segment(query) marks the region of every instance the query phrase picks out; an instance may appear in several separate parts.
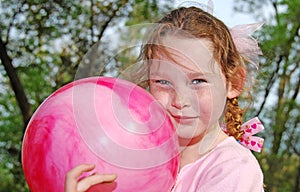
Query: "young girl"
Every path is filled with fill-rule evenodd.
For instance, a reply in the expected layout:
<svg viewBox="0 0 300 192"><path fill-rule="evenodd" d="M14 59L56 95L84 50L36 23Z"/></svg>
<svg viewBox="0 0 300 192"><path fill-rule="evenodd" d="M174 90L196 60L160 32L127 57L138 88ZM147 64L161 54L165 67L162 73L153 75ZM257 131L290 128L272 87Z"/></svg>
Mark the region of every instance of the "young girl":
<svg viewBox="0 0 300 192"><path fill-rule="evenodd" d="M143 47L141 56L147 65L149 78L149 89L151 93L164 107L169 114L175 126L181 149L181 160L180 171L172 191L177 192L221 191L240 192L246 191L250 192L263 191L263 174L257 161L250 151L237 142L245 133L241 128L243 111L238 104L238 97L243 90L246 77L246 66L247 58L239 52L227 27L222 22L203 10L195 7L182 8L173 11L160 20L152 32L148 41ZM80 165L69 172L66 177L66 192L85 191L93 184L112 181L117 177L114 175L93 175L82 179L78 183L77 179L82 172L93 170L94 165ZM222 130L220 123L224 119L226 124L226 133Z"/></svg>

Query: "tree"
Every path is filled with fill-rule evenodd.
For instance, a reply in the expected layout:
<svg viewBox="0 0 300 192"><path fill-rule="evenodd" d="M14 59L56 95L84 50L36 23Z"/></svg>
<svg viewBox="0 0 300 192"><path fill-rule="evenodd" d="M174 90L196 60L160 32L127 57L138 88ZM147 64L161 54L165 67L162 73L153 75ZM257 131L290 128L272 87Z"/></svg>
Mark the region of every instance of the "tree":
<svg viewBox="0 0 300 192"><path fill-rule="evenodd" d="M87 0L83 1L77 0L73 1L69 0L22 0L20 1L10 0L0 2L0 63L0 125L1 129L0 140L0 191L25 191L27 190L21 167L21 144L23 135L27 124L33 112L48 95L58 88L74 79L80 62L90 47L103 38L110 29L123 25L129 20L131 25L155 17L160 13L160 8L155 0L123 0L119 1L113 0ZM104 51L110 44L102 40L101 45ZM93 69L87 69L85 76L93 75ZM107 57L108 52L103 52L102 57ZM131 19L137 15L142 16L138 19Z"/></svg>
<svg viewBox="0 0 300 192"><path fill-rule="evenodd" d="M241 1L236 1L236 10L243 12L252 13L255 17L266 22L261 31L259 39L264 53L258 75L256 94L260 96L255 102L259 104L255 108L253 114L259 116L264 122L266 129L264 135L266 139L265 150L263 154L259 156L263 165L267 190L272 192L281 191L299 191L300 171L299 173L300 165L300 151L299 147L300 143L300 127L299 123L300 118L299 114L300 106L299 90L300 82L300 70L299 66L300 60L299 52L300 48L299 44L300 40L300 2L296 0L286 1L288 0L272 0L266 1L245 0ZM272 11L265 15L265 9Z"/></svg>

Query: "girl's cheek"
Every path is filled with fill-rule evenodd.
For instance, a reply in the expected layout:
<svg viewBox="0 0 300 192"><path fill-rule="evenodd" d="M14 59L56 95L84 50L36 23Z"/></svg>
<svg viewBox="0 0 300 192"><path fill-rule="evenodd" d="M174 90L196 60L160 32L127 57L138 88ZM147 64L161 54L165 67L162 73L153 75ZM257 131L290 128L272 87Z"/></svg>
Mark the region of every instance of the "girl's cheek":
<svg viewBox="0 0 300 192"><path fill-rule="evenodd" d="M199 112L201 114L211 114L213 102L211 93L209 89L202 89L201 91L197 92L197 96L193 103L194 103L193 106L195 108L194 110Z"/></svg>
<svg viewBox="0 0 300 192"><path fill-rule="evenodd" d="M191 97L193 100L193 101L198 103L207 102L211 97L211 93L209 88L205 87L206 88L202 88L193 92L193 93L189 95L193 96Z"/></svg>
<svg viewBox="0 0 300 192"><path fill-rule="evenodd" d="M153 88L149 90L151 91L150 92L157 101L162 105L163 105L163 106L165 109L168 103L170 98L169 94L164 91L161 90L157 88Z"/></svg>

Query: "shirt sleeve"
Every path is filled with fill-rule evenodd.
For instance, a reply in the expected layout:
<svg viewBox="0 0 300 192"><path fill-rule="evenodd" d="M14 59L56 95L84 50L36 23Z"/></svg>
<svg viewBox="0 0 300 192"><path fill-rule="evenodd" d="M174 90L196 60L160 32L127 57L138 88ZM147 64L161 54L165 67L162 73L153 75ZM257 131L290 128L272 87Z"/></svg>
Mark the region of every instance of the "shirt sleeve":
<svg viewBox="0 0 300 192"><path fill-rule="evenodd" d="M260 192L264 191L263 188L263 175L260 167L257 161L254 157L249 159L249 156L241 156L237 158L233 158L215 165L213 165L205 171L205 173L202 172L200 179L197 185L197 191L202 192L212 191L213 192L221 191L224 192Z"/></svg>

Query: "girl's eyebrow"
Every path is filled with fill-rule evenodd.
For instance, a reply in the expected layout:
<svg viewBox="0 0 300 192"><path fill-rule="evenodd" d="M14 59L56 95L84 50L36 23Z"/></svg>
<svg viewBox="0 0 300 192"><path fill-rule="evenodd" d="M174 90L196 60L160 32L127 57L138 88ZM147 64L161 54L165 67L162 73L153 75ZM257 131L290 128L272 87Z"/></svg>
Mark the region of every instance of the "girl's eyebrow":
<svg viewBox="0 0 300 192"><path fill-rule="evenodd" d="M210 72L205 73L197 72L187 72L189 73L185 73L186 77L190 79L199 78L211 78L217 74ZM150 75L151 76L163 78L167 78L170 74L165 72L155 71L157 72L150 72L149 76Z"/></svg>
<svg viewBox="0 0 300 192"><path fill-rule="evenodd" d="M205 73L199 72L188 72L190 73L186 73L187 77L191 78L196 77L210 77L216 75L215 73L209 72L203 72Z"/></svg>
<svg viewBox="0 0 300 192"><path fill-rule="evenodd" d="M149 75L154 76L166 76L170 74L168 73L158 71L154 72L150 72Z"/></svg>

